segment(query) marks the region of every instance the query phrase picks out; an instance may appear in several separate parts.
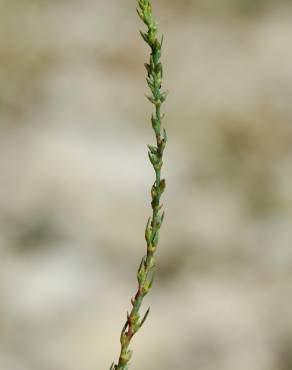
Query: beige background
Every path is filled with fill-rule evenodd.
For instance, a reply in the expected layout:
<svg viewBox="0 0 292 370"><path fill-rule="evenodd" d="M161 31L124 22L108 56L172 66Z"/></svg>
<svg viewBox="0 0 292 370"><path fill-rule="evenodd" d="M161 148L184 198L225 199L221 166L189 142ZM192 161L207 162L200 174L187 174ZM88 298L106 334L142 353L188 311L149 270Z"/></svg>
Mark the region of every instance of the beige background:
<svg viewBox="0 0 292 370"><path fill-rule="evenodd" d="M117 357L119 349L119 333L130 305L129 301L136 288L135 272L145 249L144 226L150 211L150 189L154 176L147 157L146 145L153 142L149 118L152 108L143 96L146 91L144 64L149 52L137 33L141 25L135 13L135 0L91 0L0 0L0 368L4 370L105 370ZM152 307L148 321L133 343L134 355L131 368L138 370L292 370L292 364L292 150L292 10L290 1L228 0L173 1L153 0L159 24L165 35L164 57L165 86L171 91L165 107L169 143L165 156L164 172L168 185L164 200L167 216L161 235L156 281L144 307Z"/></svg>

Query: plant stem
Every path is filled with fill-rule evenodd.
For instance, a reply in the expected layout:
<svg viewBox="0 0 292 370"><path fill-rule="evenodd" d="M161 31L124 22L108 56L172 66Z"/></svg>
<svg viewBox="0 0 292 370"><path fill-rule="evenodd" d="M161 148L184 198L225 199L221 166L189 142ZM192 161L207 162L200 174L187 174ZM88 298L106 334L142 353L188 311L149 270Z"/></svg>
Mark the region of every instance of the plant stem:
<svg viewBox="0 0 292 370"><path fill-rule="evenodd" d="M165 189L165 180L161 178L161 170L163 163L163 154L167 141L167 137L165 129L161 130L161 124L163 117L161 114L161 106L167 98L167 92L162 92L161 87L163 75L163 68L160 61L163 38L158 39L158 34L157 25L153 17L151 2L150 0L138 0L138 4L137 13L147 27L147 32L140 31L142 37L149 46L151 50L149 63L144 64L147 71L146 81L151 91L151 95L147 96L148 100L155 106L155 112L151 118L152 126L156 139L156 146L148 145L149 150L148 155L155 172L155 181L151 190L152 203L151 201L152 215L148 220L145 231L145 237L147 245L147 253L142 259L137 273L138 289L135 295L131 300L132 306L131 312L127 314L127 319L120 336L121 350L117 365L114 362L109 370L128 370L132 352L129 348L130 342L133 337L143 325L149 313L149 307L142 319L140 319L140 309L144 298L150 290L154 279L155 265L155 253L157 249L159 236L159 231L164 219L164 214L161 210L160 198Z"/></svg>

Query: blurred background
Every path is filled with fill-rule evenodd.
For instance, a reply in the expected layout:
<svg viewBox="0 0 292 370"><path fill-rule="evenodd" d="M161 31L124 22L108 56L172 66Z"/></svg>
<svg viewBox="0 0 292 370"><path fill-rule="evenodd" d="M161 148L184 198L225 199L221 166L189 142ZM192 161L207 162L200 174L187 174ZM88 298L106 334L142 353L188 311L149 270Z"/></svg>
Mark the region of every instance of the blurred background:
<svg viewBox="0 0 292 370"><path fill-rule="evenodd" d="M140 38L138 29L143 28L135 14L135 0L0 0L0 298L0 368L4 370L105 370L118 356L120 331L136 287L136 269L145 250L144 229L150 210L150 190L154 177L147 156L146 145L154 142L149 118L152 108L143 95L147 92L143 63L148 59L149 51ZM292 5L290 0L153 0L156 18L165 35L163 60L165 68L165 87L171 92L165 106L169 143L165 156L164 174L167 180L167 191L164 196L166 219L161 234L156 280L151 294L147 298L143 309L151 305L152 310L143 330L136 336L132 346L134 353L131 368L139 370L292 370L292 364L292 123Z"/></svg>

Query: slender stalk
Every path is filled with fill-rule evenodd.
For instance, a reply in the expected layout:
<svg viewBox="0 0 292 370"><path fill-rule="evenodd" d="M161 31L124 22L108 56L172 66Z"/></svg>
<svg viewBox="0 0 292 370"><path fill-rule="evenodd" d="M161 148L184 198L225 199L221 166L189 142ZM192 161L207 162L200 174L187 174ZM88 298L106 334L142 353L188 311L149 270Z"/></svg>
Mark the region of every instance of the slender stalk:
<svg viewBox="0 0 292 370"><path fill-rule="evenodd" d="M121 346L121 350L117 365L114 362L109 370L128 370L132 352L129 348L130 343L133 337L143 325L149 313L149 307L141 320L140 315L140 309L144 298L150 290L154 279L155 265L155 253L158 245L159 231L164 219L164 214L161 210L160 198L165 189L165 180L161 178L161 173L163 154L167 141L167 137L165 129L162 130L161 125L163 117L161 113L161 106L166 99L168 93L162 91L161 87L163 75L163 68L160 61L163 37L159 40L158 35L157 25L153 17L151 2L150 0L138 0L138 4L137 13L148 29L144 32L140 31L142 37L149 46L151 50L149 62L145 64L147 72L146 80L152 94L147 96L148 100L154 105L155 111L152 115L151 120L156 140L156 146L148 145L149 150L148 155L155 172L155 181L151 190L151 199L152 215L148 220L145 231L145 236L147 247L147 253L142 259L137 273L138 287L136 294L131 300L132 306L131 312L127 314L127 318L120 337Z"/></svg>

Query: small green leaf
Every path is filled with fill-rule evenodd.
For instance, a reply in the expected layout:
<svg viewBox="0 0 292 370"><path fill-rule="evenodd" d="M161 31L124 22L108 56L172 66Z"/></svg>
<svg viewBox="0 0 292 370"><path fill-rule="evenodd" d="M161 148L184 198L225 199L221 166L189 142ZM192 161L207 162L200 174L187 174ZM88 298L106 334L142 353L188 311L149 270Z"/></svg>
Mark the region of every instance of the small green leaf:
<svg viewBox="0 0 292 370"><path fill-rule="evenodd" d="M150 311L150 307L149 307L146 312L142 320L141 319L140 327L140 329L146 320L148 316Z"/></svg>
<svg viewBox="0 0 292 370"><path fill-rule="evenodd" d="M145 237L147 244L150 244L151 240L152 231L151 229L150 222L151 218L149 218L147 222L147 224L145 230Z"/></svg>
<svg viewBox="0 0 292 370"><path fill-rule="evenodd" d="M145 42L148 43L149 42L148 35L149 34L142 32L144 31L140 31L140 33Z"/></svg>
<svg viewBox="0 0 292 370"><path fill-rule="evenodd" d="M157 190L155 182L152 187L151 192L152 199L158 198L157 197Z"/></svg>
<svg viewBox="0 0 292 370"><path fill-rule="evenodd" d="M141 284L142 285L146 277L145 259L145 257L143 257L138 270L137 275L137 279L140 287Z"/></svg>
<svg viewBox="0 0 292 370"><path fill-rule="evenodd" d="M149 64L145 63L144 65L147 71L148 76L150 76L151 70L151 68Z"/></svg>
<svg viewBox="0 0 292 370"><path fill-rule="evenodd" d="M154 99L156 98L151 97L153 96L147 95L146 94L146 97L152 104L156 104L158 102Z"/></svg>
<svg viewBox="0 0 292 370"><path fill-rule="evenodd" d="M150 145L148 145L148 147L151 153L153 154L157 154L157 149L158 151L157 147Z"/></svg>
<svg viewBox="0 0 292 370"><path fill-rule="evenodd" d="M138 15L141 19L144 23L144 16L143 12L139 9L137 8L136 10Z"/></svg>
<svg viewBox="0 0 292 370"><path fill-rule="evenodd" d="M168 94L168 91L166 91L162 93L160 97L160 100L162 104L166 99Z"/></svg>
<svg viewBox="0 0 292 370"><path fill-rule="evenodd" d="M161 195L164 191L166 186L166 182L165 179L163 179L160 181L159 188L159 192Z"/></svg>
<svg viewBox="0 0 292 370"><path fill-rule="evenodd" d="M158 243L159 237L158 229L153 235L152 243L154 248L155 250Z"/></svg>

